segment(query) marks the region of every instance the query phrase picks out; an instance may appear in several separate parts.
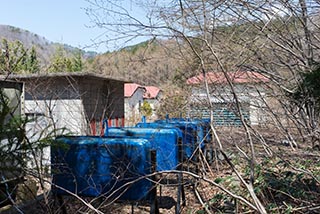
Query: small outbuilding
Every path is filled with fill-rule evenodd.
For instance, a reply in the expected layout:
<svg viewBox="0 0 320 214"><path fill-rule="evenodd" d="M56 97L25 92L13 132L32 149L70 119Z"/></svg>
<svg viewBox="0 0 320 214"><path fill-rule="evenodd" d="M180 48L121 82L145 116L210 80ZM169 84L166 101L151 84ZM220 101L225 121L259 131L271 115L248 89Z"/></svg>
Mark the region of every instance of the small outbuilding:
<svg viewBox="0 0 320 214"><path fill-rule="evenodd" d="M40 176L47 176L51 169L50 146L46 146L43 142L47 143L46 139L62 134L83 135L102 135L104 130L103 121L108 121L109 126L124 126L124 87L125 81L116 79L107 78L101 75L90 73L51 73L46 74L11 75L4 77L12 82L4 81L0 81L1 91L5 92L6 96L9 100L10 106L13 106L13 115L25 114L28 120L25 126L25 132L27 137L24 141L29 143L36 148L27 154L27 160L25 164L33 175L38 175L38 173L45 173ZM13 163L17 166L16 160L10 153L10 157L6 160L14 159L10 162L1 162L0 167L6 166ZM12 170L8 173L0 175L4 177L12 179L11 173L18 174ZM8 145L6 139L0 139L0 146ZM0 190L3 185L0 181Z"/></svg>
<svg viewBox="0 0 320 214"><path fill-rule="evenodd" d="M155 86L145 86L146 90L143 96L143 101L145 101L149 103L152 109L152 112L151 119L157 119L156 111L159 106L161 98L162 98L162 90Z"/></svg>
<svg viewBox="0 0 320 214"><path fill-rule="evenodd" d="M33 121L32 124L28 124L29 131L36 133L50 126L57 130L64 129L68 132L74 135L100 135L103 130L103 123L106 119L110 126L124 126L124 85L125 81L115 79L107 78L101 75L90 73L51 73L47 74L13 75L8 78L25 83L25 114Z"/></svg>
<svg viewBox="0 0 320 214"><path fill-rule="evenodd" d="M143 97L146 90L146 88L138 84L134 83L126 83L124 86L125 111L126 125L133 125L140 120L142 115L141 114L140 109L142 105L143 101Z"/></svg>
<svg viewBox="0 0 320 214"><path fill-rule="evenodd" d="M252 125L257 125L265 122L265 116L264 112L265 104L265 99L267 91L265 86L270 80L265 76L256 72L238 70L233 72L208 72L205 76L202 74L192 77L187 80L187 84L191 87L192 95L190 99L190 105L189 116L193 117L210 118L210 110L213 114L215 125L222 126L236 126L241 125L241 122L237 103L238 101L244 119ZM205 86L205 80L208 85L208 92ZM233 88L229 86L231 82Z"/></svg>
<svg viewBox="0 0 320 214"><path fill-rule="evenodd" d="M148 117L152 120L156 119L156 109L158 106L162 95L162 91L157 87L153 86L143 86L136 83L126 83L125 86L124 96L125 98L125 111L126 125L134 125L141 120L142 115L141 106L142 108L145 102L149 104L152 110L152 114Z"/></svg>

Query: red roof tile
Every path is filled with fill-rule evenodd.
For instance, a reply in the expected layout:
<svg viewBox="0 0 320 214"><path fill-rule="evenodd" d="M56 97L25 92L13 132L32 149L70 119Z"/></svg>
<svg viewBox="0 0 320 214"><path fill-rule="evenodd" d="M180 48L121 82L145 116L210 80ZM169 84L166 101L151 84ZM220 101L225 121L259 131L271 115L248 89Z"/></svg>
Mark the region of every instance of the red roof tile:
<svg viewBox="0 0 320 214"><path fill-rule="evenodd" d="M144 94L143 98L148 99L153 99L157 97L160 91L160 89L154 86L145 86L146 90Z"/></svg>
<svg viewBox="0 0 320 214"><path fill-rule="evenodd" d="M269 79L263 75L259 73L250 71L238 71L236 72L227 72L228 77L229 76L233 83L239 84L252 83L258 83L269 82ZM206 77L209 84L227 84L227 80L223 72L208 72L207 74L206 72ZM187 84L199 84L204 82L204 78L203 74L202 74L192 77L187 80Z"/></svg>
<svg viewBox="0 0 320 214"><path fill-rule="evenodd" d="M124 85L124 96L127 97L131 97L135 92L138 88L144 88L144 87L138 84L134 83L127 83L125 84Z"/></svg>

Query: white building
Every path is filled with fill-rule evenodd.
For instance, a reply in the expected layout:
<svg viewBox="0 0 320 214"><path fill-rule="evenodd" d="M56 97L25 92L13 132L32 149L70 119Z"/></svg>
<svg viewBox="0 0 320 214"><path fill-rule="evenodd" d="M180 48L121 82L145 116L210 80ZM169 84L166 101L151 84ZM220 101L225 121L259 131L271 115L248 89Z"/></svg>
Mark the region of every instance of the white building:
<svg viewBox="0 0 320 214"><path fill-rule="evenodd" d="M108 121L109 126L122 126L124 123L124 81L107 78L96 74L86 73L52 73L48 74L13 75L8 78L25 83L25 114L30 121L26 125L25 129L30 142L36 142L47 137L54 137L61 134L84 135L102 135L104 130L102 122ZM38 151L36 159L42 163L42 166L50 168L50 147L44 147L42 151ZM32 169L35 163L28 163Z"/></svg>
<svg viewBox="0 0 320 214"><path fill-rule="evenodd" d="M143 103L143 97L146 90L145 87L135 83L127 83L124 85L125 111L125 119L126 117L125 123L127 126L131 126L135 125L138 121L140 121L142 116L140 112L140 108Z"/></svg>
<svg viewBox="0 0 320 214"><path fill-rule="evenodd" d="M49 73L51 74L31 75L18 75L10 76L11 79L22 81L25 83L25 112L28 117L35 119L34 124L29 127L35 131L44 129L42 128L52 126L56 129L65 129L69 132L75 135L99 135L102 130L102 124L104 120L108 120L111 125L116 126L122 126L124 119L124 100L123 96L124 90L124 81L106 78L99 75L88 73Z"/></svg>
<svg viewBox="0 0 320 214"><path fill-rule="evenodd" d="M149 103L152 109L152 114L150 119L153 120L157 119L156 111L159 106L160 101L162 97L162 92L158 87L152 86L145 86L146 90L143 97L143 101L145 101Z"/></svg>
<svg viewBox="0 0 320 214"><path fill-rule="evenodd" d="M266 95L266 84L270 80L266 77L256 72L238 71L233 72L224 73L220 72L208 72L205 77L201 74L188 79L186 83L190 85L192 91L192 95L190 99L190 105L189 116L192 117L210 118L210 111L214 112L213 113L215 125L224 126L236 125L235 126L241 125L240 117L236 101L240 104L242 114L245 120L252 125L256 125L264 123L266 118L264 112L265 102L264 98ZM226 76L227 74L233 86L234 90L233 91L227 80ZM208 82L208 91L205 87L205 79ZM209 107L211 103L212 108Z"/></svg>

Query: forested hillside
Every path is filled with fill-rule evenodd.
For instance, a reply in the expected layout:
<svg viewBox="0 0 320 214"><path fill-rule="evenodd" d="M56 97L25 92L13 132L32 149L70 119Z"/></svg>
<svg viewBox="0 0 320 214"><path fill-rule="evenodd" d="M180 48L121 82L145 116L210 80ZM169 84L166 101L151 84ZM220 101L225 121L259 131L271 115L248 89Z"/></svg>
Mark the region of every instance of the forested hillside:
<svg viewBox="0 0 320 214"><path fill-rule="evenodd" d="M24 46L26 49L30 49L34 46L35 47L39 57L41 59L42 63L48 63L51 57L55 51L55 48L53 44L45 38L38 35L27 30L25 30L12 26L4 25L0 25L0 36L1 40L4 39L8 40L10 42L21 41L21 42Z"/></svg>
<svg viewBox="0 0 320 214"><path fill-rule="evenodd" d="M90 66L93 71L101 73L111 77L119 77L145 85L155 85L157 86L173 82L177 84L185 79L191 69L193 60L190 59L191 64L187 65L179 52L184 50L179 49L175 40L156 40L154 39L131 46L129 46L120 50L99 55L91 62ZM191 57L186 52L185 57Z"/></svg>
<svg viewBox="0 0 320 214"><path fill-rule="evenodd" d="M5 39L11 45L11 49L17 49L21 52L35 50L40 69L38 72L52 72L54 69L49 69L50 65L55 64L61 65L54 65L55 69L60 69L62 71L73 71L67 68L70 62L64 62L63 58L77 58L80 53L83 65L82 70L104 74L107 76L117 78L124 78L127 80L147 85L154 85L169 84L173 81L178 82L185 78L181 70L190 70L182 62L184 61L178 52L183 50L177 49L177 42L169 40L165 41L153 39L112 52L107 52L103 54L98 54L95 52L81 50L66 44L54 43L35 33L12 26L4 25L0 25L0 40ZM4 51L4 44L0 44L1 47ZM21 44L17 44L18 40ZM17 61L17 59L10 61Z"/></svg>
<svg viewBox="0 0 320 214"><path fill-rule="evenodd" d="M25 55L25 53L33 51L39 63L39 72L45 72L50 71L49 66L55 61L57 57L68 58L73 58L80 54L84 64L87 59L95 57L98 53L91 51L85 51L75 47L65 44L55 43L48 40L44 37L30 31L16 27L7 25L0 25L0 39L1 43L0 46L2 50L2 55L5 51L10 52L15 52L15 54L11 54L10 59L7 59L15 68L20 66L14 66L15 61L19 61L19 56ZM7 43L9 47L5 47ZM21 57L20 61L23 61ZM23 72L29 72L28 70ZM63 68L63 66L60 67Z"/></svg>

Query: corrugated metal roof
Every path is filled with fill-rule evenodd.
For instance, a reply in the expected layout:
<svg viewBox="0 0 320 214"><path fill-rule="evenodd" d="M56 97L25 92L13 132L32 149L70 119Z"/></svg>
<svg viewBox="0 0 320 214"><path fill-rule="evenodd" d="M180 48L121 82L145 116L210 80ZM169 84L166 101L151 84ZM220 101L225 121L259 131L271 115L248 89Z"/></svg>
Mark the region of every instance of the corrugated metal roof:
<svg viewBox="0 0 320 214"><path fill-rule="evenodd" d="M124 96L126 97L130 97L134 94L137 89L138 91L138 88L141 88L145 90L145 87L142 86L138 84L134 83L126 83L124 86Z"/></svg>
<svg viewBox="0 0 320 214"><path fill-rule="evenodd" d="M8 76L0 76L0 78L4 78L7 77L7 79L14 80L20 80L22 81L28 79L41 79L45 78L64 77L84 77L101 79L106 80L111 80L123 82L123 83L130 82L120 78L107 77L103 75L90 72L55 72L57 73L29 74L11 74Z"/></svg>
<svg viewBox="0 0 320 214"><path fill-rule="evenodd" d="M144 94L143 98L148 99L155 99L158 95L161 90L158 88L154 86L145 86L146 90L146 92Z"/></svg>
<svg viewBox="0 0 320 214"><path fill-rule="evenodd" d="M253 83L261 83L270 82L269 78L268 78L261 74L256 72L248 71L237 71L235 72L228 72L226 73L230 78L232 81L232 83L240 84ZM209 84L227 84L227 80L224 73L222 72L208 72L207 74L206 72L206 77ZM205 75L202 74L192 77L187 80L187 84L193 85L194 84L199 84L204 82L204 76Z"/></svg>

